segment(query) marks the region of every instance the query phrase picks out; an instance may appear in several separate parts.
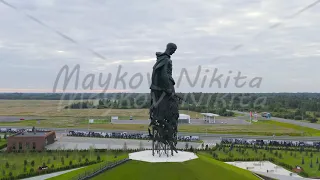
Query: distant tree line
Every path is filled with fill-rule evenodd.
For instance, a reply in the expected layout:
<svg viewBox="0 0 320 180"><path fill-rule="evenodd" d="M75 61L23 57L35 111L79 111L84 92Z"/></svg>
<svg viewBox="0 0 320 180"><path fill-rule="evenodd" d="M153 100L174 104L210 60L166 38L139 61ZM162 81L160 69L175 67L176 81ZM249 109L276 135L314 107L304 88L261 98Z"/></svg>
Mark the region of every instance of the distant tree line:
<svg viewBox="0 0 320 180"><path fill-rule="evenodd" d="M91 100L82 101L73 103L64 107L67 109L88 109L92 108L103 109L107 108L120 109L134 109L149 108L151 103L151 102L150 98L148 94L144 94L144 98L139 97L135 96L120 97L111 99L100 99L95 103ZM208 108L205 107L205 105L195 106L192 104L186 102L188 101L186 101L180 105L180 110L187 110L199 112L205 112L218 114L222 116L233 116L234 114L233 112L229 111L227 111L227 108L222 106L214 106L213 104Z"/></svg>
<svg viewBox="0 0 320 180"><path fill-rule="evenodd" d="M82 102L83 101L79 102L73 103L67 106L64 107L67 109L83 109L96 108L96 106L95 106L93 101L86 101Z"/></svg>

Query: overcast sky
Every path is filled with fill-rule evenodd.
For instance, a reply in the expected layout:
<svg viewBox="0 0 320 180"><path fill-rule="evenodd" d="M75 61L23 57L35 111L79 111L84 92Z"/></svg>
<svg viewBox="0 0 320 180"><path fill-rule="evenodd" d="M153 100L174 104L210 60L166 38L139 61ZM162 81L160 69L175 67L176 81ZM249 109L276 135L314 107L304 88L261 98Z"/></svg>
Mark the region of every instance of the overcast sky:
<svg viewBox="0 0 320 180"><path fill-rule="evenodd" d="M183 0L137 0L133 1L115 0L27 0L5 0L12 7L0 2L0 73L1 77L0 92L53 92L55 81L60 70L65 65L69 66L70 72L78 63L80 67L79 88L74 90L75 75L70 82L66 90L79 92L86 91L82 86L85 76L91 73L96 75L93 84L93 92L101 92L99 84L99 73L104 81L111 75L108 91L149 92L148 76L156 59L155 52L164 51L167 42L175 42L179 48L172 57L174 78L177 83L177 91L186 92L320 92L320 58L320 4L304 11L300 14L293 15L314 2L314 0ZM127 71L125 78L125 88L120 81L115 88L116 77L121 65L120 76ZM239 71L245 77L238 84L247 83L242 88L237 87L233 78L237 76ZM63 90L64 73L58 82L57 91ZM210 85L211 78L216 78L222 73L221 88L216 80ZM187 77L194 81L199 70L199 78L193 85L188 83ZM259 85L254 87L248 85L255 77L254 84ZM231 77L228 83L224 88L227 76ZM141 84L137 85L139 78L143 78ZM187 71L188 75L182 73L183 69ZM133 76L133 80L130 87L130 80Z"/></svg>

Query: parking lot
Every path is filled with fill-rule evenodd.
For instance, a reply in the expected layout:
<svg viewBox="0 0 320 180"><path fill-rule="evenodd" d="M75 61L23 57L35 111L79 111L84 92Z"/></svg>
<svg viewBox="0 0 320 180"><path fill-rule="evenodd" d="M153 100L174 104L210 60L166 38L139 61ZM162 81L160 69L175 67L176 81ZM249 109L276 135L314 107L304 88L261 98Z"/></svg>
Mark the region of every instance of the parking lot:
<svg viewBox="0 0 320 180"><path fill-rule="evenodd" d="M58 134L57 137L57 141L54 143L47 146L46 147L46 148L51 150L62 149L89 149L91 145L92 146L97 149L123 149L124 145L125 142L126 144L128 149L139 149L140 147L140 143L142 144L143 148L152 148L152 141L144 140L119 139L103 138L78 137L72 137L64 135ZM201 146L201 143L189 142L187 142L190 148L192 145L192 147L197 148ZM178 142L177 146L176 147L180 149L181 148L185 148L185 146L186 142Z"/></svg>

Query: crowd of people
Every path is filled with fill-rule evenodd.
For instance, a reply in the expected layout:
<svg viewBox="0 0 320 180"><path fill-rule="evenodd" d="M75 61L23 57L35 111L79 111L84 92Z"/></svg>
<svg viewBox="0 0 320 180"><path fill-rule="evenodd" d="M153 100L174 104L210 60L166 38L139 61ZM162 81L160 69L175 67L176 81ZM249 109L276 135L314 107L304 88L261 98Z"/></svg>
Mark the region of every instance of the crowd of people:
<svg viewBox="0 0 320 180"><path fill-rule="evenodd" d="M232 144L251 145L261 145L276 146L280 146L301 147L315 147L320 148L320 142L311 142L293 141L275 140L257 140L239 139L222 139L221 142L223 144Z"/></svg>
<svg viewBox="0 0 320 180"><path fill-rule="evenodd" d="M149 140L150 140L150 138L148 134L138 133L117 132L97 132L89 131L91 132L83 131L69 131L67 135L69 136L84 137L88 137L107 138L111 138L130 139ZM178 141L199 141L201 137L197 136L178 136Z"/></svg>

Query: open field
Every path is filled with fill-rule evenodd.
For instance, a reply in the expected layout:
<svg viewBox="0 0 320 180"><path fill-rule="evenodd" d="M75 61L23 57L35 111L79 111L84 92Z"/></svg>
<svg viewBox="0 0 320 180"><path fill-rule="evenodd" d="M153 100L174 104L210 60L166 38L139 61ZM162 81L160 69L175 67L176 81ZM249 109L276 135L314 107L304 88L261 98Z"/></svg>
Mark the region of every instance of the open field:
<svg viewBox="0 0 320 180"><path fill-rule="evenodd" d="M122 119L129 119L130 116L132 116L136 119L140 118L147 119L149 118L149 109L63 109L67 105L77 101L73 101L63 100L62 101L56 100L0 100L0 116L26 116L49 117L83 117L87 118L94 117L118 116ZM201 117L200 113L191 111L189 111L191 118ZM188 113L188 110L182 110L179 112L184 114Z"/></svg>
<svg viewBox="0 0 320 180"><path fill-rule="evenodd" d="M142 117L148 117L148 109L89 109L64 109L65 105L74 102L70 101L43 100L0 100L0 116L4 116L8 115L13 116L27 116L50 117L84 117L88 118L93 117L119 116L134 116L138 115Z"/></svg>
<svg viewBox="0 0 320 180"><path fill-rule="evenodd" d="M244 146L240 148L235 147L229 152L230 147L224 147L218 148L210 153L215 153L217 159L236 158L255 158L259 159L264 160L271 158L275 159L277 163L284 163L292 166L293 167L298 166L302 167L307 174L311 177L320 177L320 152L310 152L295 150L290 151L282 150L272 150L272 151L264 149L259 149L258 148L256 152L253 148L245 148ZM302 159L304 159L304 164L302 164ZM312 167L309 166L312 162ZM212 156L211 154L207 156ZM292 169L287 169L290 170Z"/></svg>
<svg viewBox="0 0 320 180"><path fill-rule="evenodd" d="M258 179L251 172L235 167L229 165L204 156L200 155L198 159L193 160L181 163L149 163L137 161L130 161L120 166L105 172L91 179L94 180L103 180L107 179L118 180L123 180L127 179L134 180L150 180L148 179L157 180L194 180L198 179L201 180L222 179L253 180Z"/></svg>
<svg viewBox="0 0 320 180"><path fill-rule="evenodd" d="M119 160L119 158L124 158L121 156L115 158L113 153L109 152L79 151L67 152L59 151L57 152L35 152L13 153L0 153L0 179L4 177L9 177L10 172L12 176L16 176L20 174L31 172L36 172L38 167L43 165L43 164L47 165L51 169L67 167L73 164L73 165L92 161L96 161L98 156L99 156L102 161L110 161Z"/></svg>
<svg viewBox="0 0 320 180"><path fill-rule="evenodd" d="M207 133L228 134L258 135L265 135L270 136L274 135L279 136L283 135L296 136L320 136L320 131L311 128L303 127L286 123L282 123L274 121L270 121L266 122L259 121L250 125L238 125L218 124L196 125L179 125L178 128L179 132ZM146 131L149 125L135 124L90 124L88 127L88 124L82 124L76 121L75 122L71 122L67 120L55 120L57 121L44 120L39 124L34 120L30 120L26 121L9 123L0 122L0 126L26 126L30 127L35 126L40 128L41 127L54 128L52 127L61 128L66 128L64 127L73 128L82 128L86 129L90 126L90 129L97 129L120 130L127 130Z"/></svg>
<svg viewBox="0 0 320 180"><path fill-rule="evenodd" d="M45 120L36 121L37 120L29 120L13 122L0 122L0 126L28 126L66 128L83 128L98 129L121 130L129 130L146 131L149 125L145 124L112 124L108 123L92 124L88 125L88 119L101 119L108 120L112 116L118 116L122 119L128 118L132 115L134 119L142 118L148 119L148 109L63 109L63 107L73 101L41 100L0 100L0 116L24 116L45 117ZM259 121L250 125L244 124L239 125L237 124L228 124L184 125L179 125L179 131L182 132L207 133L232 134L263 135L273 135L310 136L320 136L320 131L291 124L272 121ZM197 117L201 117L199 113L190 111L189 113L193 118ZM181 113L186 113L189 111L181 111Z"/></svg>
<svg viewBox="0 0 320 180"><path fill-rule="evenodd" d="M297 125L293 124L292 124L281 122L270 120L260 120L257 122L252 122L254 126L255 125L264 125L272 127L273 126L274 128L279 127L294 129L301 132L305 136L311 135L316 136L320 136L320 131L315 129L310 128Z"/></svg>

